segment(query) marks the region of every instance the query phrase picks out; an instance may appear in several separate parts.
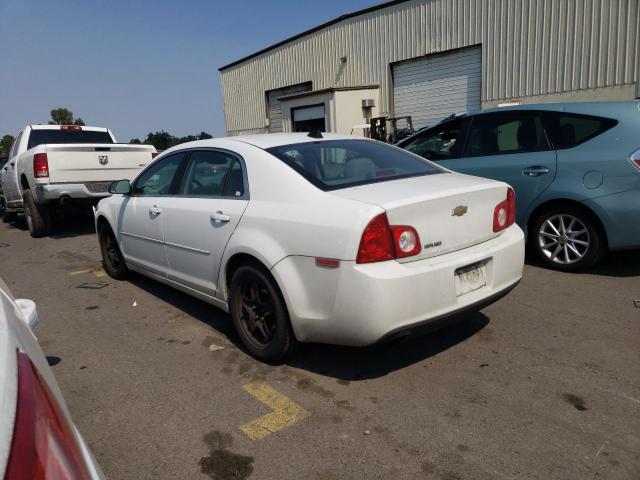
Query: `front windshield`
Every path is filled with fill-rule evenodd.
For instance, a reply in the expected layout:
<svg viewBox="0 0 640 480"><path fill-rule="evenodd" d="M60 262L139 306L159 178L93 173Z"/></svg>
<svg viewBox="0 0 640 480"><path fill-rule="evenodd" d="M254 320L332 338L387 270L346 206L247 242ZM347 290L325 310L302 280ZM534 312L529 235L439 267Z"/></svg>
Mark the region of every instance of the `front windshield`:
<svg viewBox="0 0 640 480"><path fill-rule="evenodd" d="M443 171L436 166L400 149L378 142L366 140L332 140L294 144L270 148L266 150L281 160L322 190L332 190L378 182L439 173Z"/></svg>

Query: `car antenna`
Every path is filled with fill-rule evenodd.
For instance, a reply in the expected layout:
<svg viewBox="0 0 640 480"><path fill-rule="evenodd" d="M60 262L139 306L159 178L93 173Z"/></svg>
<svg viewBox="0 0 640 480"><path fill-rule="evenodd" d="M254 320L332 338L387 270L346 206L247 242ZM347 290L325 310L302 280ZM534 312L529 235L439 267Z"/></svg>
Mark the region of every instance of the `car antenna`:
<svg viewBox="0 0 640 480"><path fill-rule="evenodd" d="M319 139L323 138L322 134L320 130L311 130L308 135L308 137L313 138Z"/></svg>

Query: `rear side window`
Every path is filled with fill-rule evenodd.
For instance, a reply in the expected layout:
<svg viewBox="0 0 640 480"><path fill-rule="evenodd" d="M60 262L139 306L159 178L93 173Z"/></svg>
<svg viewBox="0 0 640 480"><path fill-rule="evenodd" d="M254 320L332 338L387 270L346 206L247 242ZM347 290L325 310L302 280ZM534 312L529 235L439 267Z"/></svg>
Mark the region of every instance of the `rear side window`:
<svg viewBox="0 0 640 480"><path fill-rule="evenodd" d="M468 136L465 152L466 156L477 156L507 154L541 151L550 149L539 114L532 112L510 112L484 114L473 117Z"/></svg>
<svg viewBox="0 0 640 480"><path fill-rule="evenodd" d="M607 118L593 116L556 112L548 112L546 116L547 130L554 148L559 149L565 149L574 147L591 139L603 133L613 127L618 123L616 120Z"/></svg>
<svg viewBox="0 0 640 480"><path fill-rule="evenodd" d="M191 156L180 191L182 195L202 197L213 197L226 196L241 197L244 192L242 170L238 160L233 156L224 152L210 151L196 151Z"/></svg>
<svg viewBox="0 0 640 480"><path fill-rule="evenodd" d="M107 131L70 130L32 130L29 136L28 149L35 147L42 144L77 144L81 143L114 144L113 140Z"/></svg>
<svg viewBox="0 0 640 480"><path fill-rule="evenodd" d="M309 142L269 148L267 151L291 167L316 186L325 191L403 178L441 173L441 169L405 151L377 142L365 140L327 140L316 142Z"/></svg>

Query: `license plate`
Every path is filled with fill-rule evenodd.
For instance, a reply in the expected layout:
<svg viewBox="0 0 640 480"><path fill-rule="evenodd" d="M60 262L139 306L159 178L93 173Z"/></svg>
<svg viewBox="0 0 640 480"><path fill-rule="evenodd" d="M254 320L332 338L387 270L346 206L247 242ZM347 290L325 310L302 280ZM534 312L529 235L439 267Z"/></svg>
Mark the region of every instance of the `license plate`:
<svg viewBox="0 0 640 480"><path fill-rule="evenodd" d="M486 263L482 263L460 268L455 271L455 281L456 295L459 296L472 292L486 286L487 282Z"/></svg>

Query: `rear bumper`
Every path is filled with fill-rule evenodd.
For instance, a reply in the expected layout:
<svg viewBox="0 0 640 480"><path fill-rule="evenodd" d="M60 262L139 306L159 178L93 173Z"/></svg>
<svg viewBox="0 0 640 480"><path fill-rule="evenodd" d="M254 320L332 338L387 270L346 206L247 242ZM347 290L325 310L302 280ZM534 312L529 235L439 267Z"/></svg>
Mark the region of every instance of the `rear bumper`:
<svg viewBox="0 0 640 480"><path fill-rule="evenodd" d="M521 280L524 261L524 234L515 224L498 237L478 245L437 257L406 263L392 261L363 265L344 260L337 269L317 268L313 258L295 256L287 257L276 265L272 271L283 291L296 337L301 341L360 346L373 344L407 329L422 328L436 328L447 319L452 322L459 315L482 308L503 296ZM486 286L462 295L457 295L454 281L456 269L480 262L486 265Z"/></svg>
<svg viewBox="0 0 640 480"><path fill-rule="evenodd" d="M95 200L96 204L101 199L109 196L108 187L112 182L87 182L85 183L53 183L41 185L36 185L34 192L35 199L37 203L45 203L59 200L64 197L76 200Z"/></svg>
<svg viewBox="0 0 640 480"><path fill-rule="evenodd" d="M611 250L620 250L625 249L640 248L640 189L635 189L627 191L595 198L582 202L588 207L597 214L602 222L607 234L608 245Z"/></svg>

